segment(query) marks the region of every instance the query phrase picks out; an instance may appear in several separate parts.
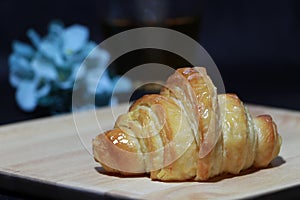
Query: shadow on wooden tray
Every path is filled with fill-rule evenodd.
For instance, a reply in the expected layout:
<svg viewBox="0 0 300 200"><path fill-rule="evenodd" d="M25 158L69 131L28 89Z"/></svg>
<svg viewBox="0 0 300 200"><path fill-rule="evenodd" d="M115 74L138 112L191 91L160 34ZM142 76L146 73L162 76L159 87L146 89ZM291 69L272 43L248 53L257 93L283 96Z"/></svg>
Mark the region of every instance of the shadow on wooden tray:
<svg viewBox="0 0 300 200"><path fill-rule="evenodd" d="M243 176L257 172L261 170L264 170L281 166L283 164L287 162L280 156L279 156L273 160L268 167L259 169L257 168L252 167L248 169L242 171L238 174L237 175L233 174L222 174L218 176L213 177L206 181L201 181L203 182L207 182L209 183L222 181L222 180L231 178L239 176ZM149 177L149 174L140 174L128 176L125 176L120 174L107 172L101 167L95 167L95 170L99 173L104 175L117 177L122 178L138 178ZM179 182L183 182L181 181L163 181L166 182L172 182L174 183ZM184 181L186 182L194 182L196 181L190 180Z"/></svg>
<svg viewBox="0 0 300 200"><path fill-rule="evenodd" d="M264 168L256 168L252 167L248 169L242 171L238 174L237 175L233 174L222 174L218 176L213 177L206 181L207 182L218 182L224 179L232 178L235 177L239 176L243 176L254 173L259 171L268 169L278 167L285 163L286 161L280 156L278 156L270 163L268 167Z"/></svg>

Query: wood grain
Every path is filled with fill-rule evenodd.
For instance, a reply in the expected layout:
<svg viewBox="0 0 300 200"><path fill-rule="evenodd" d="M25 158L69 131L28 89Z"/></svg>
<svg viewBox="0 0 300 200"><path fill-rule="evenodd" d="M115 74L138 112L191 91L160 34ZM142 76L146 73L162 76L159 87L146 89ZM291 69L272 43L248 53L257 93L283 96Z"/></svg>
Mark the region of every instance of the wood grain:
<svg viewBox="0 0 300 200"><path fill-rule="evenodd" d="M300 112L251 105L247 106L254 115L267 113L271 114L277 123L279 131L283 139L282 149L279 157L274 160L269 168L256 171L251 169L244 172L237 176L224 175L212 179L207 182L176 182L168 183L152 181L147 177L120 177L107 174L103 171L99 164L95 162L91 154L91 140L100 132L112 127L116 116L126 110L127 105L114 107L113 111L109 108L100 109L95 112L91 111L78 113L71 115L65 115L19 123L0 127L0 180L5 176L22 178L33 182L37 182L99 194L124 196L132 198L147 199L226 199L250 197L300 184L300 153L299 149L300 143Z"/></svg>

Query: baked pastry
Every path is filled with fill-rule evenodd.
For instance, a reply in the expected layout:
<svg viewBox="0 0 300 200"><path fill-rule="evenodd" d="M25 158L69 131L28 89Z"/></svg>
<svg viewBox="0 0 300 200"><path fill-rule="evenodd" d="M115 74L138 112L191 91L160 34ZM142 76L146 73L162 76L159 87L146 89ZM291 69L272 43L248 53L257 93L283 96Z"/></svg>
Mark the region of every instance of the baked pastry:
<svg viewBox="0 0 300 200"><path fill-rule="evenodd" d="M225 94L217 95L217 91L213 83L207 74L205 68L199 67L193 68L180 68L172 75L168 79L160 94L146 95L134 102L128 112L118 117L113 129L97 136L93 141L93 151L95 160L99 162L107 172L129 175L148 173L152 179L164 181L181 181L190 180L203 181L220 174L225 173L237 174L241 171L252 166L259 168L266 167L279 154L281 143L281 138L278 134L276 125L268 114L252 118L238 97L234 94Z"/></svg>

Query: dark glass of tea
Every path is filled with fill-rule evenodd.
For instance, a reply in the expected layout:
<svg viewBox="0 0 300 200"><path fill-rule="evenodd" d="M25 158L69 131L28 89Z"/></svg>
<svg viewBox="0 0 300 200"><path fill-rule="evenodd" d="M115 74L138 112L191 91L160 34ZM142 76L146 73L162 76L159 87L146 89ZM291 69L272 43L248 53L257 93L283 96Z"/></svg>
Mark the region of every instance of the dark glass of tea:
<svg viewBox="0 0 300 200"><path fill-rule="evenodd" d="M176 30L189 36L198 41L198 39L200 32L202 9L202 5L201 0L145 0L107 0L105 4L105 12L101 20L101 28L105 38L107 38L115 34L131 29L141 27L162 27ZM111 64L110 69L114 73L123 74L134 67L146 63L159 63L167 65L175 69L181 67L190 65L187 61L179 56L167 51L155 49L141 49L126 54L117 59Z"/></svg>

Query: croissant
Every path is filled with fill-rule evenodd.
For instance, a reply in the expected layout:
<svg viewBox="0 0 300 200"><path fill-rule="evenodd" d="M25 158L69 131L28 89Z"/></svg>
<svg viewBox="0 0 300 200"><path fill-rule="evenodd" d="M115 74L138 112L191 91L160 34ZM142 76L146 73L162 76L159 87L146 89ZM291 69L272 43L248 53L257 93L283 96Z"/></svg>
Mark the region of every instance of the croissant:
<svg viewBox="0 0 300 200"><path fill-rule="evenodd" d="M234 94L222 94L218 95L215 86L206 72L205 68L199 67L177 69L175 73L169 77L160 94L145 95L132 104L128 112L118 117L113 129L97 136L93 141L93 151L95 160L101 163L102 167L108 172L124 175L132 175L149 173L151 179L165 181L183 181L187 180L204 181L212 177L225 173L237 174L241 171L250 167L265 168L279 154L281 143L281 138L277 131L276 125L269 115L263 115L252 118L240 99Z"/></svg>

